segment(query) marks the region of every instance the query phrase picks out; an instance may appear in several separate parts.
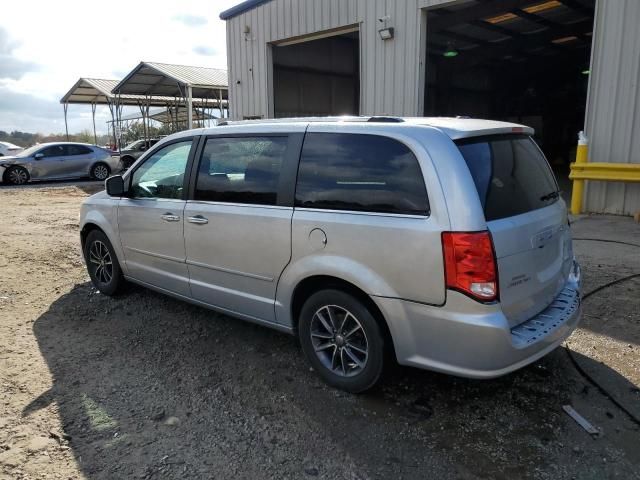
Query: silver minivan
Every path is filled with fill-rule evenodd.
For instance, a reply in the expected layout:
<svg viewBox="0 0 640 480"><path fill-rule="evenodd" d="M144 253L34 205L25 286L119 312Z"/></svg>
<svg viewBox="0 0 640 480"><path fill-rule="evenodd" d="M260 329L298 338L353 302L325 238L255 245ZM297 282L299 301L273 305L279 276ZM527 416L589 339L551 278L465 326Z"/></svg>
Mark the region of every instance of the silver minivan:
<svg viewBox="0 0 640 480"><path fill-rule="evenodd" d="M555 349L575 328L581 315L580 270L573 253L567 210L550 167L532 137L531 128L508 123L460 118L342 118L240 122L175 134L158 143L121 176L108 178L105 190L84 201L81 214L81 240L88 271L97 290L112 296L130 281L190 302L295 335L314 370L330 385L353 393L368 390L379 380L386 363L393 362L470 378L493 378L519 369Z"/></svg>

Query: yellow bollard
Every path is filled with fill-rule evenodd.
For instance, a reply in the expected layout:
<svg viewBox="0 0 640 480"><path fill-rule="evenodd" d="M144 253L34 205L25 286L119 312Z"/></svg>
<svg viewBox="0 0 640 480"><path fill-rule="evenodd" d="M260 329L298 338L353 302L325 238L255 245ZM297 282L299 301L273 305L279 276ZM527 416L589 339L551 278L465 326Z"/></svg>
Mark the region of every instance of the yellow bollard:
<svg viewBox="0 0 640 480"><path fill-rule="evenodd" d="M582 205L584 193L584 180L574 180L573 185L571 203L571 213L575 215L582 213ZM583 164L588 162L588 140L584 132L580 132L576 156L576 164Z"/></svg>

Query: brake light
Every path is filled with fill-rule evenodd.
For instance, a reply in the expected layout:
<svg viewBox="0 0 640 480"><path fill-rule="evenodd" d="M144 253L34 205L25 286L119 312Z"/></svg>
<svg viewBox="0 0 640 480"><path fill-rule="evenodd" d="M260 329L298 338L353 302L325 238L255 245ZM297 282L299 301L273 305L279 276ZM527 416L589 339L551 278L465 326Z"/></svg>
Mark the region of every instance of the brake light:
<svg viewBox="0 0 640 480"><path fill-rule="evenodd" d="M442 236L445 270L446 287L463 293L478 301L489 302L498 300L498 280L496 260L492 240L489 231L480 232L444 232Z"/></svg>

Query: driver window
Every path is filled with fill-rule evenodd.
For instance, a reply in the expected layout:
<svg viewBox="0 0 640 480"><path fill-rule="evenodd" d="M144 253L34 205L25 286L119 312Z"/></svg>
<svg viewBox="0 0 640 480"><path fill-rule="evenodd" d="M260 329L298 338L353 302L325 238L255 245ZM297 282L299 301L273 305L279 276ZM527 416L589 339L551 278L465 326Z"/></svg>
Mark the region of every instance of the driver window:
<svg viewBox="0 0 640 480"><path fill-rule="evenodd" d="M182 199L185 172L192 143L192 139L171 144L155 152L133 173L131 186L133 198L149 198Z"/></svg>
<svg viewBox="0 0 640 480"><path fill-rule="evenodd" d="M51 146L44 149L38 153L42 153L44 157L52 157L63 156L64 154L64 147L61 145L54 145L56 146Z"/></svg>

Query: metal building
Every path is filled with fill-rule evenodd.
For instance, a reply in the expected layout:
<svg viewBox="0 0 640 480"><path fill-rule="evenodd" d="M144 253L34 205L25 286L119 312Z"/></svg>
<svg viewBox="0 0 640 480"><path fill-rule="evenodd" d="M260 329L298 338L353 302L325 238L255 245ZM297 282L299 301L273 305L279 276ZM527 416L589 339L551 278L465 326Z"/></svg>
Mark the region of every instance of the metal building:
<svg viewBox="0 0 640 480"><path fill-rule="evenodd" d="M578 131L585 129L590 140L590 161L640 164L640 97L638 93L640 74L640 1L633 0L248 0L220 14L227 24L230 117L235 119L347 114L415 116L432 115L461 115L517 121L535 127L538 140L567 189L568 164L574 160ZM585 197L587 211L626 214L640 210L640 184L588 182Z"/></svg>

